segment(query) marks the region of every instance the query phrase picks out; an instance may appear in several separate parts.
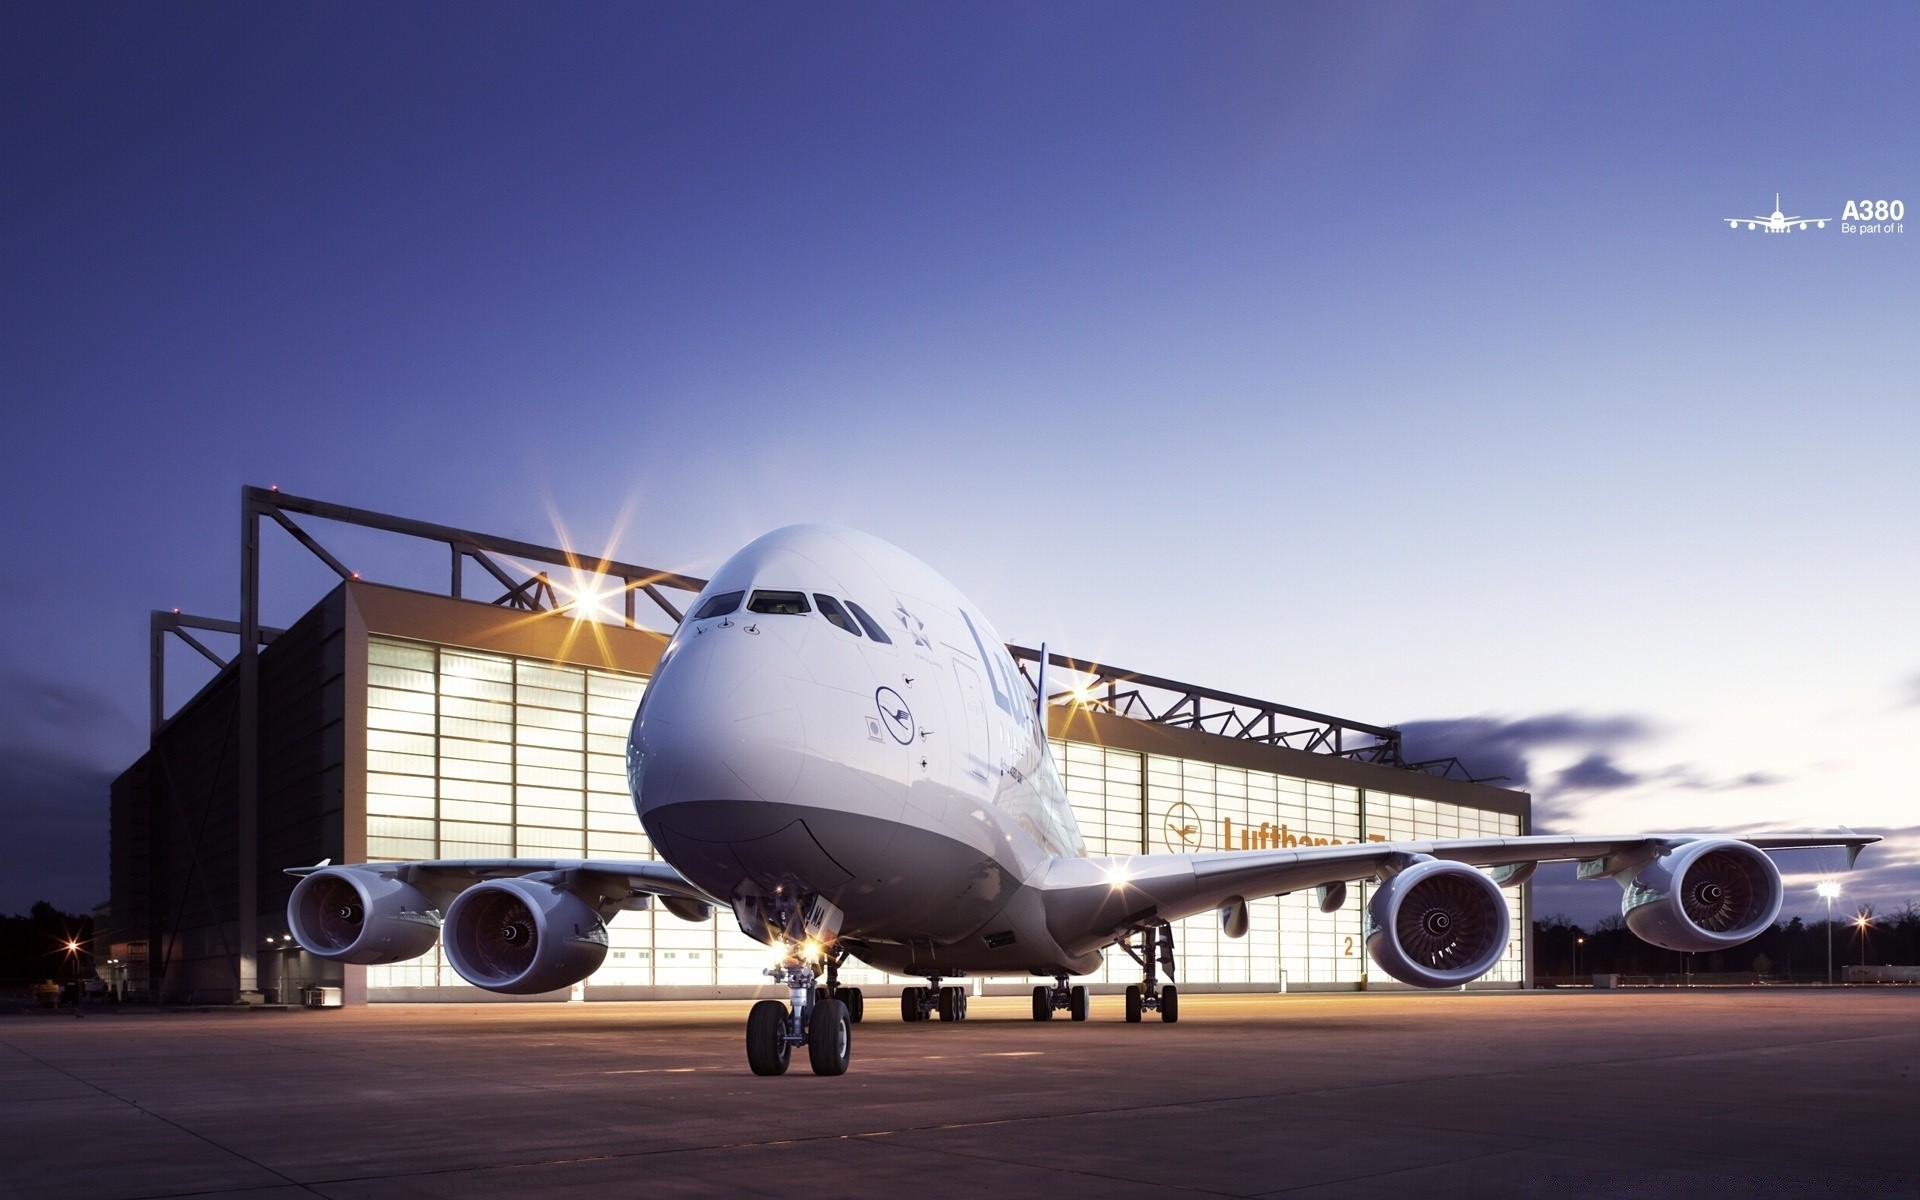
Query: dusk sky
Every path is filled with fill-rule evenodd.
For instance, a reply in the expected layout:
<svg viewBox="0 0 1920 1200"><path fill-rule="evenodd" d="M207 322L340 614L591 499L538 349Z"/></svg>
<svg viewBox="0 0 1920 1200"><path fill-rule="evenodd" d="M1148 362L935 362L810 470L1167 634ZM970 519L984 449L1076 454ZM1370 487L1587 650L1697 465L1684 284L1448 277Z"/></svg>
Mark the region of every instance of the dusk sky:
<svg viewBox="0 0 1920 1200"><path fill-rule="evenodd" d="M1411 746L1528 788L1542 831L1851 827L1888 836L1844 882L1846 906L1920 900L1920 228L1861 234L1839 224L1848 200L1920 201L1920 9L1912 5L277 5L13 4L0 11L0 372L5 634L0 635L0 912L106 899L106 782L144 749L148 610L235 615L239 492L244 483L546 543L559 536L642 564L705 573L757 533L803 519L852 524L907 547L958 583L1012 640L1405 729ZM287 621L324 593L327 579L287 538L269 534L270 620ZM1536 911L1617 912L1617 888L1547 884ZM1789 911L1813 911L1812 881L1843 861L1824 851L1788 858ZM1729 229L1724 218L1768 214L1830 218L1787 236Z"/></svg>

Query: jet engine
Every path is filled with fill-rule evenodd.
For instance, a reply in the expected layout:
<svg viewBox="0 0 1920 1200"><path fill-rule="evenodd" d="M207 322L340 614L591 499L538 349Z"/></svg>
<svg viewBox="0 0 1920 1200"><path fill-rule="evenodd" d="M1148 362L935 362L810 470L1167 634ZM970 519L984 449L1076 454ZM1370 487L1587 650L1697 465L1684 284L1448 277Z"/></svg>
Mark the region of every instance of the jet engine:
<svg viewBox="0 0 1920 1200"><path fill-rule="evenodd" d="M609 949L606 927L599 911L576 895L552 884L523 877L478 883L463 891L446 910L444 949L451 965L467 982L487 990L511 994L533 994L568 987L592 974L603 962Z"/></svg>
<svg viewBox="0 0 1920 1200"><path fill-rule="evenodd" d="M1682 952L1702 952L1728 948L1748 941L1771 925L1782 907L1783 891L1779 870L1768 855L1747 843L1729 839L1703 839L1679 845L1642 866L1629 878L1623 877L1622 912L1632 933L1654 945Z"/></svg>
<svg viewBox="0 0 1920 1200"><path fill-rule="evenodd" d="M1374 963L1393 979L1416 986L1436 988L1465 984L1488 971L1506 950L1509 932L1508 908L1499 887L1483 873L1465 865L1424 856L1384 880L1369 900L1364 928L1367 949Z"/></svg>
<svg viewBox="0 0 1920 1200"><path fill-rule="evenodd" d="M385 964L414 958L431 950L440 932L440 913L430 898L407 882L363 867L327 867L308 874L293 888L288 907L289 928L300 945L309 952L324 959L359 965Z"/></svg>

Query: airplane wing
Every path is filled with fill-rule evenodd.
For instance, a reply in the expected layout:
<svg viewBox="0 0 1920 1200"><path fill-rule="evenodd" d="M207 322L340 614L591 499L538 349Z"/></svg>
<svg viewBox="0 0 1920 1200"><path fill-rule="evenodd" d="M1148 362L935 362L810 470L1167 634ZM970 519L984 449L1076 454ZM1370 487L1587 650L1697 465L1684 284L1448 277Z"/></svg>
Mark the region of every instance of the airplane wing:
<svg viewBox="0 0 1920 1200"><path fill-rule="evenodd" d="M1685 842L1714 839L1716 835L1690 834L1549 836L1361 843L1268 850L1055 859L1045 880L1049 924L1064 943L1082 931L1107 943L1148 919L1178 920L1244 900L1382 876L1421 856L1494 869L1495 882L1522 878L1520 867L1547 861L1580 860L1582 878L1604 877L1630 870ZM1847 848L1849 868L1860 849L1880 838L1849 833L1765 833L1732 839L1762 850L1839 847Z"/></svg>
<svg viewBox="0 0 1920 1200"><path fill-rule="evenodd" d="M411 885L439 902L441 908L466 887L484 880L536 876L583 897L597 899L601 906L613 908L641 897L659 897L670 911L693 920L705 920L706 912L693 915L698 908L727 904L702 892L666 863L646 860L540 859L460 859L382 862L331 866L325 862L309 867L287 869L286 874L303 877L325 870L354 872Z"/></svg>

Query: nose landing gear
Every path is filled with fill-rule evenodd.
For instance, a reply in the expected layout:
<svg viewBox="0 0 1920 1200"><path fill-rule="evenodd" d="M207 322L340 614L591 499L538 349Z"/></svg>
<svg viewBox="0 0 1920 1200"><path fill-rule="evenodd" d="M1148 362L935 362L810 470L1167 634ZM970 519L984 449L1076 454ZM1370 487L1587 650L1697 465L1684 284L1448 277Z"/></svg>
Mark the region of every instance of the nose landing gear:
<svg viewBox="0 0 1920 1200"><path fill-rule="evenodd" d="M760 1000L751 1008L746 1025L746 1049L750 1068L755 1075L772 1076L786 1072L793 1047L805 1045L814 1074L834 1077L845 1073L850 1063L852 1014L848 998L858 1003L857 990L842 1000L836 977L840 954L823 946L839 923L833 919L830 929L818 915L824 902L816 898L805 906L784 905L767 927L782 952L782 960L764 972L790 990L788 1004L772 999ZM817 990L815 964L824 962L827 988Z"/></svg>
<svg viewBox="0 0 1920 1200"><path fill-rule="evenodd" d="M1174 939L1171 927L1166 921L1153 921L1138 927L1141 943L1137 949L1132 936L1123 939L1118 945L1144 969L1143 984L1129 986L1126 990L1126 1021L1139 1024L1145 1012L1157 1011L1165 1024L1178 1022L1178 990L1175 984ZM1158 984L1157 968L1163 968L1169 980L1164 987Z"/></svg>
<svg viewBox="0 0 1920 1200"><path fill-rule="evenodd" d="M831 997L816 999L814 971L805 961L795 958L769 969L767 973L785 983L791 993L789 1005L773 999L759 1000L750 1011L746 1028L746 1046L749 1066L756 1075L782 1075L788 1067L791 1052L794 1046L806 1045L814 1074L834 1077L845 1073L850 1063L852 1017L847 1002Z"/></svg>

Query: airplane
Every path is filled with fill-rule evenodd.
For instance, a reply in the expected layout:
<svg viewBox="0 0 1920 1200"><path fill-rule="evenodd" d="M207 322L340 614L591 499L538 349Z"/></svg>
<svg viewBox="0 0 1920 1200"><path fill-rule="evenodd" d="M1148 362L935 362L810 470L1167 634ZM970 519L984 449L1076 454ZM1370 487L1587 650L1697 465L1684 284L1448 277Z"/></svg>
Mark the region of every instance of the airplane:
<svg viewBox="0 0 1920 1200"><path fill-rule="evenodd" d="M1780 194L1776 192L1776 206L1770 217L1734 218L1724 218L1732 229L1738 229L1742 223L1750 230L1758 228L1769 233L1787 233L1796 228L1806 230L1809 220L1818 228L1823 228L1830 218L1810 218L1799 216L1784 216L1780 206Z"/></svg>
<svg viewBox="0 0 1920 1200"><path fill-rule="evenodd" d="M454 971L479 988L523 996L571 986L592 974L607 956L607 920L655 902L688 921L730 908L742 931L775 951L767 973L788 995L752 1004L745 1025L747 1066L757 1075L781 1075L803 1045L815 1074L843 1075L865 998L837 978L848 958L925 983L902 989L902 1020L965 1019L966 991L943 981L984 974L1053 978L1032 990L1032 1019L1089 1018L1089 988L1069 982L1100 967L1103 950L1116 946L1140 964L1143 982L1126 988L1126 1021L1179 1019L1172 922L1216 910L1228 936L1247 934L1248 901L1312 888L1326 913L1345 905L1350 882L1375 881L1363 925L1370 959L1392 979L1429 988L1462 986L1492 968L1507 946L1509 916L1500 887L1525 881L1542 861L1577 859L1581 878L1615 878L1628 926L1654 945L1694 952L1734 947L1770 927L1782 906L1782 879L1766 850L1845 846L1849 865L1876 836L1853 834L1531 836L1382 842L1213 852L1088 855L1046 740L1046 653L1031 697L1002 640L960 591L916 558L873 536L829 525L796 525L761 536L720 566L666 645L633 720L626 759L636 813L663 861L484 859L304 866L288 903L291 933L310 954L344 963L379 964L419 957L441 940Z"/></svg>

